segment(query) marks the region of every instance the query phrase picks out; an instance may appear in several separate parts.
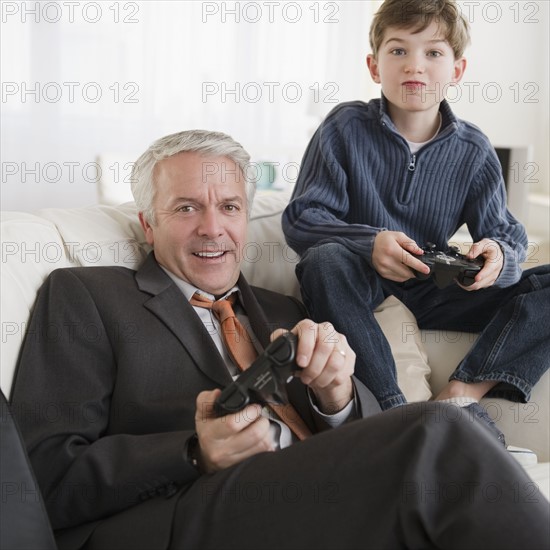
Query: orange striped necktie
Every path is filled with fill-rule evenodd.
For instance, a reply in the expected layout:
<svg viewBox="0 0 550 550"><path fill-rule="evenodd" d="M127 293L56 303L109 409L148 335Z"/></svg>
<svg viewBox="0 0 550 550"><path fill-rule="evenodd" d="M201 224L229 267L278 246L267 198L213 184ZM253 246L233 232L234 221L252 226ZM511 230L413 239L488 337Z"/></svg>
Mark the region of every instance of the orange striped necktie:
<svg viewBox="0 0 550 550"><path fill-rule="evenodd" d="M219 300L213 301L198 293L194 294L190 301L193 306L211 309L220 323L223 339L230 356L239 369L243 371L249 367L258 355L251 338L246 329L237 318L232 307L237 298L237 293L235 292L230 295ZM267 404L299 439L303 440L311 436L311 432L296 410L290 403L283 405L272 403Z"/></svg>

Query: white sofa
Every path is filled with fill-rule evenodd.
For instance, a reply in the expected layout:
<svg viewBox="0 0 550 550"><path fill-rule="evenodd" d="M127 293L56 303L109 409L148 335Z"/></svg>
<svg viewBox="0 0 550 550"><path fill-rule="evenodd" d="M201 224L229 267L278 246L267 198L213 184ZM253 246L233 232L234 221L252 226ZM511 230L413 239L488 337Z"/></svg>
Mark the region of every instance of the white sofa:
<svg viewBox="0 0 550 550"><path fill-rule="evenodd" d="M27 322L38 289L48 273L57 268L74 266L121 265L136 269L149 250L138 222L135 207L131 202L117 207L99 205L72 209L45 209L34 213L2 212L1 219L2 262L1 283L1 311L2 333L0 384L4 393L9 396L19 349L24 336ZM420 332L410 312L394 299L388 299L377 314L377 318L390 341L397 362L399 382L410 401L425 401L442 388L450 374L475 340L475 335L442 331ZM265 192L256 196L250 222L249 242L243 250L243 271L252 284L299 297L299 288L294 273L297 256L286 244L280 226L281 213L289 198L285 193ZM519 404L497 399L484 399L483 404L505 434L509 444L532 449L538 456L538 464L527 469L543 495L549 496L550 458L549 430L550 426L550 375L548 371L534 390L529 404Z"/></svg>

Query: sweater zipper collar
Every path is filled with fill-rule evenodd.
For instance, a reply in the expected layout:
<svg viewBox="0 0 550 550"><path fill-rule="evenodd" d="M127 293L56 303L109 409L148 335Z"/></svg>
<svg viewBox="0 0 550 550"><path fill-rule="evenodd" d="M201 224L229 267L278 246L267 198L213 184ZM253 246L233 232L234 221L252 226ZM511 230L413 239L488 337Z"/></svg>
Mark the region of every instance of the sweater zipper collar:
<svg viewBox="0 0 550 550"><path fill-rule="evenodd" d="M416 161L418 153L453 134L458 128L458 121L452 112L446 100L444 100L440 106L443 122L443 127L437 136L424 146L415 154L411 154L408 169L413 172L416 167ZM406 140L397 130L387 111L387 99L382 95L380 106L381 122L384 127L401 141L410 153L410 149Z"/></svg>

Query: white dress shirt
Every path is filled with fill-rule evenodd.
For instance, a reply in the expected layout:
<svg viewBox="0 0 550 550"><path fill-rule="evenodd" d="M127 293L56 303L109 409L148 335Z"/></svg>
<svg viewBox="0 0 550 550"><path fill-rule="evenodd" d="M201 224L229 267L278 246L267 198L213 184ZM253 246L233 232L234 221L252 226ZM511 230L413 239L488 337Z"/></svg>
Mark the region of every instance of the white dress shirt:
<svg viewBox="0 0 550 550"><path fill-rule="evenodd" d="M193 306L195 311L203 323L206 329L212 338L232 378L236 380L240 371L231 358L224 344L220 323L210 308ZM271 434L274 442L281 448L287 447L298 440L288 426L283 422L268 407L263 407L262 414L270 419L271 425ZM347 421L357 418L357 413L354 399L342 410L332 415L326 415L319 410L312 397L312 393L308 391L312 408L318 419L333 427L337 427ZM236 292L238 296L233 308L238 319L245 328L258 352L261 353L262 347L250 325L248 317L244 311L239 290L236 285L226 293L222 299ZM190 301L194 294L198 293L211 300L216 300L215 296L197 288L176 276L165 268L161 266L182 292L185 298Z"/></svg>

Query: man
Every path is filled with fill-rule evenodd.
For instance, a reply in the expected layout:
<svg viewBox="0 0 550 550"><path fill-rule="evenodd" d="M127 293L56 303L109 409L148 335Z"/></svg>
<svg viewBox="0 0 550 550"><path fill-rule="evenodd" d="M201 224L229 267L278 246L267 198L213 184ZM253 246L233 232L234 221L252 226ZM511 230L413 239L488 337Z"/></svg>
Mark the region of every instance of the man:
<svg viewBox="0 0 550 550"><path fill-rule="evenodd" d="M245 176L249 156L238 143L221 133L190 131L167 136L154 143L135 163L133 190L145 236L155 250L137 272L117 267L64 269L53 272L40 292L22 352L12 401L60 548L274 548L441 547L475 545L486 548L542 547L548 540L548 506L542 495L529 499L533 487L520 466L505 454L487 427L468 417L445 416L449 406L415 405L382 414L373 396L353 375L355 357L344 336L335 332L330 324L316 324L306 319L303 307L293 299L249 286L240 273L241 255L254 189ZM235 312L259 352L283 329L291 329L298 337L297 362L301 373L288 385L290 401L313 435L300 442L292 431L294 424L255 404L226 417L216 417L211 403L238 373L230 335L224 340L223 326L210 309L196 305L198 298L222 302L236 293ZM29 412L43 410L51 402L62 413L54 422ZM46 338L50 324L67 329L55 342ZM79 331L83 325L97 328L93 342ZM498 500L484 493L489 483L500 491ZM131 322L136 332L124 338L121 328ZM446 499L448 487L459 490Z"/></svg>

